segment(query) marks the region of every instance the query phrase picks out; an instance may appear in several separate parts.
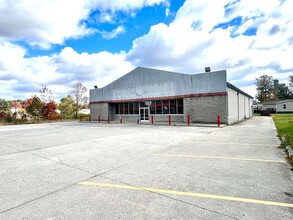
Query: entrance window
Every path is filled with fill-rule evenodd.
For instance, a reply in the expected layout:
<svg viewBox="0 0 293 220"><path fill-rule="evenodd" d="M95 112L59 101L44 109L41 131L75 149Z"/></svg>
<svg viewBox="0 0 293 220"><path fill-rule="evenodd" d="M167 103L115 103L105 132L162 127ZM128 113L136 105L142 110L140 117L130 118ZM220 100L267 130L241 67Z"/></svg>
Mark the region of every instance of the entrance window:
<svg viewBox="0 0 293 220"><path fill-rule="evenodd" d="M164 100L163 103L163 114L170 114L169 109L169 100Z"/></svg>

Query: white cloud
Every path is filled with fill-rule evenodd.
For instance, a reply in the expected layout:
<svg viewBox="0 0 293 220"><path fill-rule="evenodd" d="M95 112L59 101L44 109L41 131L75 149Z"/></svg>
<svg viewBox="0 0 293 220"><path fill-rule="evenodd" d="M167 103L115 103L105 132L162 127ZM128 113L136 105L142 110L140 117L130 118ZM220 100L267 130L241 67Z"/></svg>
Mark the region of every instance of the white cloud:
<svg viewBox="0 0 293 220"><path fill-rule="evenodd" d="M86 22L92 12L96 11L100 11L102 15L99 22L113 22L113 17L116 12L121 11L128 13L133 13L133 11L138 10L146 6L152 6L167 2L167 0L127 0L123 1L117 0L60 0L29 0L31 1L21 0L14 1L8 0L1 0L0 5L0 37L10 41L24 40L33 46L37 46L46 49L50 48L52 44L62 45L66 39L77 39L94 33L98 30L88 27ZM122 31L120 26L117 31Z"/></svg>
<svg viewBox="0 0 293 220"><path fill-rule="evenodd" d="M36 94L37 94L42 85L47 85L53 92L57 100L67 95L71 89L72 85L77 82L81 82L89 88L91 88L95 85L101 87L106 85L115 79L130 71L134 68L130 62L126 61L124 52L112 54L106 51L92 54L84 53L77 53L76 51L69 47L64 48L61 52L50 56L43 56L28 58L25 57L25 51L21 48L7 43L0 46L0 60L5 57L5 66L0 63L0 76L1 98L17 99L20 98L24 99ZM9 51L10 53L8 57L1 53L3 51Z"/></svg>
<svg viewBox="0 0 293 220"><path fill-rule="evenodd" d="M118 0L110 0L112 1L106 0L92 0L90 4L102 11L109 11L113 13L119 11L123 11L129 13L131 13L136 10L140 9L144 7L153 6L161 4L169 5L169 1L167 0L122 0L124 1Z"/></svg>
<svg viewBox="0 0 293 220"><path fill-rule="evenodd" d="M287 0L281 4L279 0L240 1L218 0L195 1L187 0L177 13L173 22L168 25L163 23L152 26L147 34L134 40L131 50L127 52L113 53L105 51L97 53L78 53L73 48L65 47L59 52L50 56L45 56L26 58L26 49L13 43L20 39L25 40L31 44L47 48L52 44L62 44L66 39L77 38L99 31L88 28L85 22L91 12L96 10L100 12L99 22L115 23L115 15L118 11L122 11L131 16L135 15L136 11L143 7L164 4L168 11L170 6L167 0L112 0L88 0L40 1L36 0L26 1L22 0L16 1L2 0L0 4L0 78L1 96L10 97L13 92L16 98L27 98L29 94L35 94L42 85L46 85L56 93L57 98L67 93L74 82L79 81L91 88L93 85L104 86L131 70L136 66L143 66L189 73L203 72L205 66L210 66L212 70L228 69L228 80L253 96L255 92L254 79L263 74L269 74L283 82L293 71L293 65L290 59L293 55L293 16L290 10L293 6L293 1ZM124 26L119 26L111 32L99 32L107 39L112 39L125 32ZM222 28L218 25L226 23L236 18L241 18L241 25ZM256 35L248 36L243 35L247 30L252 28L256 29Z"/></svg>
<svg viewBox="0 0 293 220"><path fill-rule="evenodd" d="M0 7L0 36L4 37L9 40L25 40L32 45L36 45L45 48L49 48L51 44L62 44L66 38L79 38L83 36L91 34L94 30L87 28L83 21L87 19L90 9L88 5L83 2L83 0L64 0L60 1L56 0L41 0L43 1L35 0L28 1L22 0L14 1L6 0L2 0Z"/></svg>
<svg viewBox="0 0 293 220"><path fill-rule="evenodd" d="M261 73L271 74L276 78L283 77L285 71L287 77L293 69L293 65L289 58L293 56L293 36L292 38L293 18L292 13L289 12L288 7L293 7L292 1L285 1L282 6L278 0L260 1L256 2L251 0L245 1L236 1L228 6L229 0L220 0L192 1L190 0L185 2L178 12L174 21L171 25L161 24L153 25L148 34L134 40L132 49L128 52L128 59L136 65L153 67L189 73L203 72L205 66L210 66L212 70L223 69L228 69L228 79L238 86L248 88L253 88L253 83L256 77L246 79L247 76L255 76ZM242 17L242 23L238 26L223 29L219 27L215 29L219 24L228 22L238 17ZM257 29L256 35L248 36L241 35L252 27ZM231 38L232 31L236 36ZM254 95L253 90L250 95ZM230 7L228 11L226 9Z"/></svg>
<svg viewBox="0 0 293 220"><path fill-rule="evenodd" d="M100 33L104 39L108 40L118 37L118 35L125 33L125 27L121 25L119 26L115 29L110 32L102 31L98 31L98 33Z"/></svg>

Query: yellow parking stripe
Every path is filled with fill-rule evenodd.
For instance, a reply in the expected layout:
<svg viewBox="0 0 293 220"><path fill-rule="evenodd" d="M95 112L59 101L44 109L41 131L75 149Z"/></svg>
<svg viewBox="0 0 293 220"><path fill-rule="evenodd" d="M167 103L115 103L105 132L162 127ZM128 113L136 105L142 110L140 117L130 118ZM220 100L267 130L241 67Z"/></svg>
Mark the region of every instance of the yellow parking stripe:
<svg viewBox="0 0 293 220"><path fill-rule="evenodd" d="M277 202L262 200L249 199L245 198L235 197L224 196L208 194L197 193L191 192L187 192L171 190L167 190L151 188L141 187L136 187L127 185L111 184L106 183L86 182L81 182L78 184L83 185L87 185L91 186L104 187L115 188L132 190L143 191L147 191L165 194L179 195L186 196L197 197L213 199L224 200L242 202L258 204L276 206L286 207L293 208L293 204L287 203Z"/></svg>
<svg viewBox="0 0 293 220"><path fill-rule="evenodd" d="M245 158L229 157L225 157L211 156L201 155L183 154L153 154L151 155L157 156L174 157L182 157L197 158L214 159L232 160L239 160L248 161L263 162L280 163L286 163L286 161L276 160L257 159L255 158Z"/></svg>

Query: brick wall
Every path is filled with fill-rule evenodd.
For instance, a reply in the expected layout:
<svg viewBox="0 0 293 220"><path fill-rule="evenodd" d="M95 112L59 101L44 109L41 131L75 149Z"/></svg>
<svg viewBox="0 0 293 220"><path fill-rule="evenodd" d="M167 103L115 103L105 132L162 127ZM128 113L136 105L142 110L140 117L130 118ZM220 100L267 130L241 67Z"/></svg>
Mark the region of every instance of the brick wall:
<svg viewBox="0 0 293 220"><path fill-rule="evenodd" d="M109 110L108 103L102 103L100 104L91 104L90 107L90 113L92 117L93 122L94 121L97 121L98 115L100 115L100 119L105 121L108 120Z"/></svg>
<svg viewBox="0 0 293 220"><path fill-rule="evenodd" d="M218 113L221 117L221 123L228 123L228 100L226 95L222 96L217 96L199 97L195 97L185 98L184 101L184 122L188 121L187 120L187 115L190 114L191 118L190 118L192 123L217 123L217 119Z"/></svg>

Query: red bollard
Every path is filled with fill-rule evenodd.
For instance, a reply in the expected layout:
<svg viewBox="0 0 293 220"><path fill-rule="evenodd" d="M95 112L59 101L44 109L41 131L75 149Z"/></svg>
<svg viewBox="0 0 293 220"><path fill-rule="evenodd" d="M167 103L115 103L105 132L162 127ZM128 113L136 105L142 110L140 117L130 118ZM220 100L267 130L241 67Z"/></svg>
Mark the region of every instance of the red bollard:
<svg viewBox="0 0 293 220"><path fill-rule="evenodd" d="M168 120L170 126L171 123L171 115L169 115Z"/></svg>
<svg viewBox="0 0 293 220"><path fill-rule="evenodd" d="M98 123L100 123L100 115L98 115Z"/></svg>
<svg viewBox="0 0 293 220"><path fill-rule="evenodd" d="M154 116L152 114L151 119L152 126L154 123Z"/></svg>
<svg viewBox="0 0 293 220"><path fill-rule="evenodd" d="M80 122L82 122L82 116L80 116Z"/></svg>
<svg viewBox="0 0 293 220"><path fill-rule="evenodd" d="M120 124L122 124L122 116L120 116Z"/></svg>
<svg viewBox="0 0 293 220"><path fill-rule="evenodd" d="M220 127L220 115L218 115L217 120L218 127Z"/></svg>
<svg viewBox="0 0 293 220"><path fill-rule="evenodd" d="M188 125L190 125L190 115L188 115L187 120Z"/></svg>
<svg viewBox="0 0 293 220"><path fill-rule="evenodd" d="M110 123L110 116L108 114L108 123Z"/></svg>
<svg viewBox="0 0 293 220"><path fill-rule="evenodd" d="M93 121L92 120L91 115L89 115L89 122Z"/></svg>

